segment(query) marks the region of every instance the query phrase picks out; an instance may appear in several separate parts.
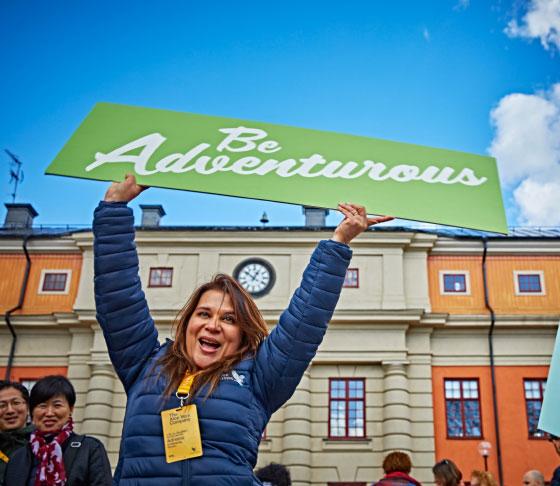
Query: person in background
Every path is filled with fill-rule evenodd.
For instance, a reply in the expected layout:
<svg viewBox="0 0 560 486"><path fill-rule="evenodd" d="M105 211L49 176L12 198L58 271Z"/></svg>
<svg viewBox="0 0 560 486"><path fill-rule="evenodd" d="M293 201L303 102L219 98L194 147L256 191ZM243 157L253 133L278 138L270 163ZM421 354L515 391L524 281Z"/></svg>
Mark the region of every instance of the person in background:
<svg viewBox="0 0 560 486"><path fill-rule="evenodd" d="M461 472L454 462L448 459L443 459L443 460L435 464L432 469L434 476L434 481L437 486L462 486L462 474Z"/></svg>
<svg viewBox="0 0 560 486"><path fill-rule="evenodd" d="M524 474L522 482L523 486L545 486L545 480L543 475L540 471L536 470L530 470Z"/></svg>
<svg viewBox="0 0 560 486"><path fill-rule="evenodd" d="M410 457L405 452L396 451L388 454L385 458L382 465L385 475L381 480L374 484L374 486L396 486L400 485L407 486L421 486L421 484L415 479L409 475L412 468L412 463Z"/></svg>
<svg viewBox="0 0 560 486"><path fill-rule="evenodd" d="M291 478L289 470L284 465L272 462L268 465L259 469L255 473L256 477L263 483L263 486L291 486Z"/></svg>
<svg viewBox="0 0 560 486"><path fill-rule="evenodd" d="M477 470L473 470L471 474L470 486L498 486L498 484L491 473L483 471Z"/></svg>
<svg viewBox="0 0 560 486"><path fill-rule="evenodd" d="M4 484L4 475L9 461L17 449L26 445L33 428L32 426L27 424L29 412L29 393L26 387L19 383L8 381L0 381L0 486Z"/></svg>
<svg viewBox="0 0 560 486"><path fill-rule="evenodd" d="M552 434L548 434L548 439L553 445L557 454L560 456L560 437ZM560 486L560 465L553 471L553 476L550 482L550 486Z"/></svg>
<svg viewBox="0 0 560 486"><path fill-rule="evenodd" d="M76 435L73 430L72 415L76 398L75 391L70 381L63 376L53 375L41 379L32 388L29 400L29 406L33 423L36 429L31 435L26 446L19 449L14 453L6 469L5 486L110 486L112 482L110 464L103 444L93 437Z"/></svg>

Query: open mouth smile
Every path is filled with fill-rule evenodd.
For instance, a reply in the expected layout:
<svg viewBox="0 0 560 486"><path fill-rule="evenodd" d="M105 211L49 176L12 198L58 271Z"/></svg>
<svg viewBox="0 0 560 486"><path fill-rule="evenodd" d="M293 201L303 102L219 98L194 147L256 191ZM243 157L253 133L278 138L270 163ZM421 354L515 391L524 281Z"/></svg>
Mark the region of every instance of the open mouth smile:
<svg viewBox="0 0 560 486"><path fill-rule="evenodd" d="M205 337L201 337L198 341L200 346L203 351L209 353L213 353L217 351L221 346L221 345L217 340L210 338Z"/></svg>

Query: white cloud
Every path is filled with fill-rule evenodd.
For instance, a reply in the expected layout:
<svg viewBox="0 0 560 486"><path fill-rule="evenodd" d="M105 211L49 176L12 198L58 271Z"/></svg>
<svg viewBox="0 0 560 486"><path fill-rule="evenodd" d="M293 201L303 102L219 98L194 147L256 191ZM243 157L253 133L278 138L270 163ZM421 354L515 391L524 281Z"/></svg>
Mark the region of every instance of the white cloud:
<svg viewBox="0 0 560 486"><path fill-rule="evenodd" d="M505 96L491 112L491 120L496 132L488 152L497 159L502 181L507 189L512 189L514 198L519 210L519 224L540 225L560 225L560 83L556 83L549 92L541 92L529 95L516 93Z"/></svg>
<svg viewBox="0 0 560 486"><path fill-rule="evenodd" d="M470 0L458 0L458 1L453 8L455 10L461 11L462 10L466 10L470 5Z"/></svg>
<svg viewBox="0 0 560 486"><path fill-rule="evenodd" d="M540 226L556 226L560 225L560 180L548 182L539 182L528 178L522 182L514 192L514 198L520 209L520 219L519 224L523 225Z"/></svg>
<svg viewBox="0 0 560 486"><path fill-rule="evenodd" d="M526 13L519 24L515 18L509 22L505 30L506 34L511 37L539 38L542 45L546 50L555 47L560 50L560 0L531 0Z"/></svg>

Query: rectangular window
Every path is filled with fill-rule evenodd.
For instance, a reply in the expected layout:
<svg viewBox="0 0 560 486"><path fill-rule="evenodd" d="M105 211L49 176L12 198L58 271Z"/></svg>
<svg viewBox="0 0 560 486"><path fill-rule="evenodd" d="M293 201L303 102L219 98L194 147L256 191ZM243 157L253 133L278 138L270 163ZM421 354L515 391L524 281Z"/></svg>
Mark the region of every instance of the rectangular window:
<svg viewBox="0 0 560 486"><path fill-rule="evenodd" d="M442 295L449 294L457 294L470 295L470 285L469 272L467 271L444 270L439 272L440 292Z"/></svg>
<svg viewBox="0 0 560 486"><path fill-rule="evenodd" d="M365 379L343 378L331 378L329 381L329 438L342 439L362 438L365 437Z"/></svg>
<svg viewBox="0 0 560 486"><path fill-rule="evenodd" d="M149 287L171 287L172 285L173 268L150 268L149 281Z"/></svg>
<svg viewBox="0 0 560 486"><path fill-rule="evenodd" d="M444 379L447 431L448 438L482 438L479 388L479 384L478 379Z"/></svg>
<svg viewBox="0 0 560 486"><path fill-rule="evenodd" d="M359 286L359 269L357 268L348 268L346 272L345 279L343 285L344 288L358 288Z"/></svg>
<svg viewBox="0 0 560 486"><path fill-rule="evenodd" d="M516 295L522 295L526 294L533 295L544 295L544 276L542 271L533 272L515 271L514 273L515 287Z"/></svg>
<svg viewBox="0 0 560 486"><path fill-rule="evenodd" d="M542 405L546 383L546 379L524 379L524 393L526 406L529 438L541 438L546 436L543 431L538 430L538 422Z"/></svg>
<svg viewBox="0 0 560 486"><path fill-rule="evenodd" d="M65 273L46 273L43 281L43 285L42 290L45 291L58 291L63 292L66 286L67 274Z"/></svg>
<svg viewBox="0 0 560 486"><path fill-rule="evenodd" d="M38 292L40 294L67 294L69 290L69 286L71 277L71 270L50 270L44 269L41 271L40 282Z"/></svg>

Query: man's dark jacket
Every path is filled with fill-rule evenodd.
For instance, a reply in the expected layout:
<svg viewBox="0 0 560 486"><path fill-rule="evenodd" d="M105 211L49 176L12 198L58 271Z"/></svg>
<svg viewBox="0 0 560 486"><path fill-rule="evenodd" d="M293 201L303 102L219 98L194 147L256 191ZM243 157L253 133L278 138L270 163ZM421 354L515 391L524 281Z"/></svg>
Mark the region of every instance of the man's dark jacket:
<svg viewBox="0 0 560 486"><path fill-rule="evenodd" d="M4 457L5 455L9 460L17 450L27 444L31 433L35 427L30 425L23 428L9 431L0 432L0 450ZM5 473L8 463L4 460L0 458L0 486L3 486Z"/></svg>

